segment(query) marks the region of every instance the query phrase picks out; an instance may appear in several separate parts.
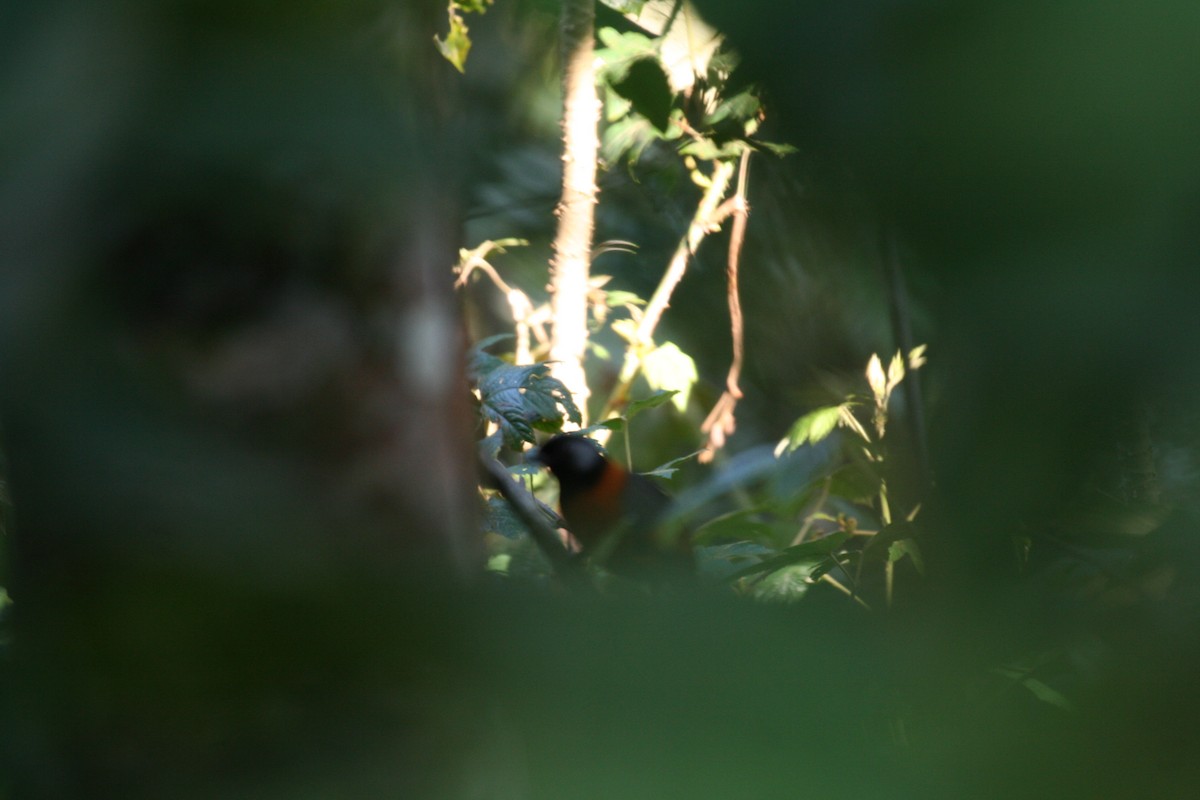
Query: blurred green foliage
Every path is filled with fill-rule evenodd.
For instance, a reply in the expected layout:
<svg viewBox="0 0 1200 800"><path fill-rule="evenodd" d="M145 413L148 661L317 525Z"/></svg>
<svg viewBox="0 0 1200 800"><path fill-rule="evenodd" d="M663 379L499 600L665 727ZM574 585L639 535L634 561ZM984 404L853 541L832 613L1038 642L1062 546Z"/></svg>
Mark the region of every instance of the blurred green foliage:
<svg viewBox="0 0 1200 800"><path fill-rule="evenodd" d="M672 478L679 512L706 540L708 579L754 581L765 604L720 589L665 595L561 593L528 551L506 551L509 581L462 586L434 553L411 544L427 532L478 532L453 495L421 481L453 472L437 441L470 462L470 436L373 389L388 371L461 381L453 351L418 324L396 333L397 298L418 283L396 253L463 210L467 232L443 252L447 293L455 247L487 239L528 238L495 265L538 304L557 188L554 3L501 3L473 21L465 77L442 60L432 38L445 30L446 4L172 2L7 4L3 12L3 185L0 189L0 407L14 515L5 519L12 644L3 650L3 791L10 797L775 797L1191 797L1197 782L1198 577L1196 243L1200 61L1195 3L698 2L700 12L740 53L727 108L762 127L729 135L724 116L673 105L668 118L700 125L715 150L761 136L798 147L787 160L755 156L742 300L748 316L745 392L728 458L709 471L686 460ZM598 238L639 244L599 255L601 307L620 318L652 291L700 196L667 131L648 123L619 143L603 179ZM640 386L612 441L647 466L689 453L728 362L721 252L699 249L658 334L693 359L696 380L684 412ZM926 368L934 490L921 493L903 393L890 397L887 437L874 436L878 379L862 379L871 352L893 353L882 265L889 235L905 264L916 340L932 344ZM610 99L610 134L633 108L661 120L659 75L647 73ZM472 326L482 336L511 326L511 312L486 288L467 287ZM848 579L861 567L867 612L820 576ZM519 543L516 522L493 500L484 525ZM566 405L549 386L535 420L546 423ZM603 8L599 20L629 43L629 21ZM372 457L379 442L396 442L401 462ZM609 316L596 344L619 353ZM598 357L597 386L616 378ZM740 93L761 86L761 107Z"/></svg>

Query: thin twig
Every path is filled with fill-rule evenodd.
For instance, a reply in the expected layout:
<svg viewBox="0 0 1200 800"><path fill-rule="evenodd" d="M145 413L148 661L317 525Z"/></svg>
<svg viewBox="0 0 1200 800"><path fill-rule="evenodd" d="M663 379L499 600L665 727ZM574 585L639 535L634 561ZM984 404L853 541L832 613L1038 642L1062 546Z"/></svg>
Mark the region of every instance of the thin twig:
<svg viewBox="0 0 1200 800"><path fill-rule="evenodd" d="M792 542L792 546L802 543L806 538L814 523L815 519L828 499L832 481L832 476L828 476L823 482L821 493L813 510L806 518L804 523Z"/></svg>
<svg viewBox="0 0 1200 800"><path fill-rule="evenodd" d="M506 468L497 459L480 454L480 464L484 472L490 479L491 485L499 491L528 529L536 545L545 556L555 571L564 581L574 585L589 585L582 563L569 552L557 533L546 520L541 511L537 500L513 479Z"/></svg>
<svg viewBox="0 0 1200 800"><path fill-rule="evenodd" d="M634 337L627 350L618 381L605 403L599 419L608 419L626 400L629 389L641 366L643 355L653 344L653 333L669 303L672 293L685 274L689 258L707 235L713 231L713 222L717 210L732 178L733 166L728 162L717 162L705 192L687 231L678 244L666 271L641 316Z"/></svg>
<svg viewBox="0 0 1200 800"><path fill-rule="evenodd" d="M751 151L747 147L740 160L737 193L729 200L730 213L733 217L727 263L727 294L729 307L732 344L732 358L726 381L726 389L701 427L701 431L708 434L708 440L699 457L701 463L709 463L736 428L735 408L743 395L738 384L744 357L744 323L740 302L738 279L740 256L744 242L749 210L746 194L749 155Z"/></svg>

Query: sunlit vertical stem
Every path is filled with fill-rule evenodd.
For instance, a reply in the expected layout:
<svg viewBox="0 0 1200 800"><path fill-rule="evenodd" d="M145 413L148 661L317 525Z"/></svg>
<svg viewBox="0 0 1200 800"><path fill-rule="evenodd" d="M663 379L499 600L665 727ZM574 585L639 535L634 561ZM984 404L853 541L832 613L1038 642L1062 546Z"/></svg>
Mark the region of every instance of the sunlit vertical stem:
<svg viewBox="0 0 1200 800"><path fill-rule="evenodd" d="M551 273L553 332L550 354L552 372L570 391L584 416L583 425L587 422L587 400L590 394L582 365L587 343L587 298L594 223L594 211L598 191L596 183L600 105L595 88L594 44L594 0L564 0L562 8L561 35L564 77L563 139L564 143L562 194L557 210L558 222Z"/></svg>

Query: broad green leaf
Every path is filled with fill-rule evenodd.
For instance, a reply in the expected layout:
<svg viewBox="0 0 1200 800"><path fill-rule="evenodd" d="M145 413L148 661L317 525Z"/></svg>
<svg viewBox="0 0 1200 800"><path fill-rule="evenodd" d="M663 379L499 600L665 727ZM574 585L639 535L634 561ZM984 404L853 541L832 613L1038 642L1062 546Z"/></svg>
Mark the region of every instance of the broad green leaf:
<svg viewBox="0 0 1200 800"><path fill-rule="evenodd" d="M675 406L682 414L686 411L691 391L699 377L693 359L682 351L673 343L667 342L644 357L642 367L643 375L653 390L672 390L678 392L671 398Z"/></svg>
<svg viewBox="0 0 1200 800"><path fill-rule="evenodd" d="M657 61L651 58L641 58L631 64L619 80L610 84L615 92L631 102L635 111L650 122L660 132L665 132L668 126L673 96L665 74Z"/></svg>
<svg viewBox="0 0 1200 800"><path fill-rule="evenodd" d="M597 50L595 56L601 65L596 78L614 87L626 79L634 65L640 61L657 59L658 44L653 40L639 32L619 32L612 28L606 27L600 29L597 34L604 47ZM629 97L624 93L620 93L623 97Z"/></svg>
<svg viewBox="0 0 1200 800"><path fill-rule="evenodd" d="M472 361L471 370L478 383L482 414L488 421L497 425L507 446L518 450L522 442L534 442L534 430L555 431L561 429L563 416L574 422L580 421L580 413L569 393L561 382L549 375L549 367L545 364L513 366L479 350Z"/></svg>
<svg viewBox="0 0 1200 800"><path fill-rule="evenodd" d="M603 134L600 154L603 161L609 165L625 162L636 164L648 146L663 137L647 119L636 115L632 115L606 126Z"/></svg>

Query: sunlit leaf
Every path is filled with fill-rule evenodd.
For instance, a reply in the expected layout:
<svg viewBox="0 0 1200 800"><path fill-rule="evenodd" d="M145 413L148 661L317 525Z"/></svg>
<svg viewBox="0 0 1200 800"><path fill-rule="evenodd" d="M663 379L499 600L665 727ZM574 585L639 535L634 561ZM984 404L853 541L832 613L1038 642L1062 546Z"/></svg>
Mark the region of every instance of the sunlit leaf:
<svg viewBox="0 0 1200 800"><path fill-rule="evenodd" d="M636 293L627 291L615 290L606 292L606 304L612 308L618 308L630 305L644 306L647 302L639 297Z"/></svg>
<svg viewBox="0 0 1200 800"><path fill-rule="evenodd" d="M637 62L657 59L658 46L654 40L637 31L619 32L610 27L603 27L596 34L604 47L597 50L595 56L600 65L598 78L613 86L625 80ZM625 98L629 95L619 93Z"/></svg>
<svg viewBox="0 0 1200 800"><path fill-rule="evenodd" d="M867 442L870 442L870 438L862 425L854 415L853 408L855 404L850 401L839 406L839 419L840 423L851 429L862 439Z"/></svg>
<svg viewBox="0 0 1200 800"><path fill-rule="evenodd" d="M612 322L611 327L612 331L625 341L631 345L637 343L637 323L631 319L620 319Z"/></svg>
<svg viewBox="0 0 1200 800"><path fill-rule="evenodd" d="M690 393L698 378L697 370L693 359L671 342L667 342L646 355L643 360L642 371L647 383L654 389L675 391L672 401L677 409L682 413L686 412Z"/></svg>
<svg viewBox="0 0 1200 800"><path fill-rule="evenodd" d="M788 566L773 572L754 584L750 593L755 599L777 603L791 603L801 600L811 585L811 578L815 567L819 564L819 560L808 560Z"/></svg>
<svg viewBox="0 0 1200 800"><path fill-rule="evenodd" d="M802 416L794 423L786 436L780 443L777 455L782 447L784 452L791 452L808 442L816 443L821 441L829 435L839 423L840 417L840 406L831 406L816 409Z"/></svg>
<svg viewBox="0 0 1200 800"><path fill-rule="evenodd" d="M871 355L866 372L868 383L875 397L877 402L882 402L886 391L886 379L880 358L877 353Z"/></svg>
<svg viewBox="0 0 1200 800"><path fill-rule="evenodd" d="M889 363L887 379L886 394L890 395L891 391L902 381L905 374L904 359L899 351L893 357Z"/></svg>
<svg viewBox="0 0 1200 800"><path fill-rule="evenodd" d="M465 72L465 64L471 45L467 27L459 15L451 11L449 18L450 27L445 39L434 36L435 45L443 57L453 65L460 73Z"/></svg>

